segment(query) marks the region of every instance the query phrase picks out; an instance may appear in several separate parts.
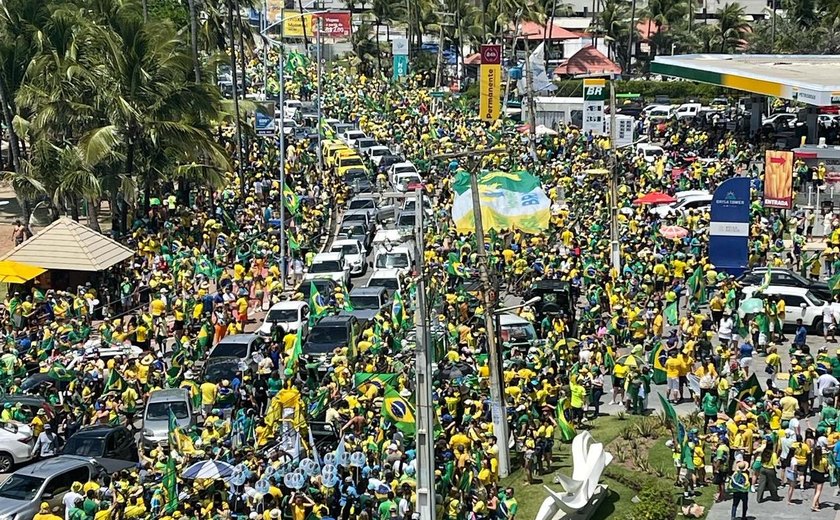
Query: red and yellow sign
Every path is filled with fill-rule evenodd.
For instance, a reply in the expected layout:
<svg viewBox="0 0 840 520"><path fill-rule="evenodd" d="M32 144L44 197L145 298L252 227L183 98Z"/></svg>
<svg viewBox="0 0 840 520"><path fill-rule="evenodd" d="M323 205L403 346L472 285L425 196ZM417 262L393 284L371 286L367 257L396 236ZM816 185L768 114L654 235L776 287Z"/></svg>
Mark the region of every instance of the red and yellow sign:
<svg viewBox="0 0 840 520"><path fill-rule="evenodd" d="M792 207L793 194L792 187L793 167L794 153L789 151L783 151L767 150L765 158L764 181L764 205L771 208L788 209Z"/></svg>
<svg viewBox="0 0 840 520"><path fill-rule="evenodd" d="M489 44L481 45L480 56L481 54L480 77L480 93L479 116L482 120L490 121L494 121L499 118L501 111L501 65L502 49L501 45Z"/></svg>
<svg viewBox="0 0 840 520"><path fill-rule="evenodd" d="M326 12L315 14L305 14L301 15L299 11L291 10L283 10L281 14L283 26L283 38L313 38L318 32L318 19L320 18L320 26L322 37L326 39L341 40L349 38L351 34L351 17L349 12Z"/></svg>

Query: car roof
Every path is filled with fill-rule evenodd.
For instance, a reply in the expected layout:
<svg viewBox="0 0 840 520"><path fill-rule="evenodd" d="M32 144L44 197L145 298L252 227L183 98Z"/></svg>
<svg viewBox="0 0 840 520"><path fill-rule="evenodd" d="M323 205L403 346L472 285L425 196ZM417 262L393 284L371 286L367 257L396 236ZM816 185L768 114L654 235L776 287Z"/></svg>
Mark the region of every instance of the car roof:
<svg viewBox="0 0 840 520"><path fill-rule="evenodd" d="M381 269L377 269L371 274L370 279L379 278L398 278L404 271L403 269L391 268L383 268Z"/></svg>
<svg viewBox="0 0 840 520"><path fill-rule="evenodd" d="M415 167L415 165L411 162L406 161L402 162L396 163L392 165L392 168L403 167L408 166Z"/></svg>
<svg viewBox="0 0 840 520"><path fill-rule="evenodd" d="M764 294L771 295L790 295L803 296L810 291L808 288L774 285L769 285L766 290L760 291ZM754 293L758 291L759 286L754 285L743 288L743 292L749 292Z"/></svg>
<svg viewBox="0 0 840 520"><path fill-rule="evenodd" d="M531 322L514 314L510 313L504 313L499 315L500 324L505 325L532 324Z"/></svg>
<svg viewBox="0 0 840 520"><path fill-rule="evenodd" d="M77 431L72 437L97 438L104 438L111 432L123 426L99 425L93 425L84 427Z"/></svg>
<svg viewBox="0 0 840 520"><path fill-rule="evenodd" d="M295 309L299 309L308 306L308 303L303 301L294 301L291 300L287 301L282 301L272 305L269 310Z"/></svg>
<svg viewBox="0 0 840 520"><path fill-rule="evenodd" d="M72 455L62 455L54 457L34 463L23 468L18 469L14 474L31 476L45 479L66 471L80 467L91 465L91 459L84 457Z"/></svg>
<svg viewBox="0 0 840 520"><path fill-rule="evenodd" d="M341 259L341 254L334 252L328 252L324 253L319 253L313 258L312 263L316 263L330 261L337 261Z"/></svg>
<svg viewBox="0 0 840 520"><path fill-rule="evenodd" d="M350 209L345 211L343 217L345 217L355 215L365 215L365 216L369 215L369 213L368 209L362 208L358 208L354 209Z"/></svg>
<svg viewBox="0 0 840 520"><path fill-rule="evenodd" d="M6 395L0 397L0 402L6 402L26 404L35 405L42 405L46 403L46 400L39 396L29 395Z"/></svg>
<svg viewBox="0 0 840 520"><path fill-rule="evenodd" d="M356 296L377 296L387 291L384 287L375 286L373 287L356 287L351 290L349 294L351 297Z"/></svg>
<svg viewBox="0 0 840 520"><path fill-rule="evenodd" d="M239 334L229 335L225 336L222 340L220 340L219 344L224 343L239 343L253 340L254 338L259 337L253 333L248 333L246 334Z"/></svg>
<svg viewBox="0 0 840 520"><path fill-rule="evenodd" d="M333 248L336 246L340 246L354 244L360 244L361 242L357 239L337 239L332 241L331 248Z"/></svg>
<svg viewBox="0 0 840 520"><path fill-rule="evenodd" d="M384 149L389 151L390 153L390 149L387 146L379 144L372 147L371 146L371 150L376 149Z"/></svg>
<svg viewBox="0 0 840 520"><path fill-rule="evenodd" d="M345 324L350 321L355 317L347 315L339 315L337 316L327 316L318 321L318 323L314 326L317 327L320 325L332 325Z"/></svg>
<svg viewBox="0 0 840 520"><path fill-rule="evenodd" d="M164 402L172 400L174 398L183 398L188 395L188 390L185 388L172 388L168 389L153 390L150 394L148 400L149 403L156 402Z"/></svg>

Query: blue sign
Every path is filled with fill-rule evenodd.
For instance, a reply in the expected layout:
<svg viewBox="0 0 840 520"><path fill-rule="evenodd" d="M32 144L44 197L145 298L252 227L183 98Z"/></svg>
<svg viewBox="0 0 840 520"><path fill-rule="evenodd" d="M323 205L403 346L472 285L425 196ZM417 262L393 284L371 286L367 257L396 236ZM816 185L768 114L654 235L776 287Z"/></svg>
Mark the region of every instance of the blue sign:
<svg viewBox="0 0 840 520"><path fill-rule="evenodd" d="M407 55L400 55L398 54L393 56L393 79L397 80L401 77L408 75L408 66L409 64Z"/></svg>
<svg viewBox="0 0 840 520"><path fill-rule="evenodd" d="M269 136L274 135L276 130L275 123L275 104L272 100L268 102L257 102L256 106L254 124L256 135L261 136Z"/></svg>
<svg viewBox="0 0 840 520"><path fill-rule="evenodd" d="M737 177L725 181L718 187L714 193L711 206L711 220L709 232L710 236L709 255L711 263L720 271L726 272L734 276L738 276L747 269L748 251L750 204L750 180L745 177Z"/></svg>

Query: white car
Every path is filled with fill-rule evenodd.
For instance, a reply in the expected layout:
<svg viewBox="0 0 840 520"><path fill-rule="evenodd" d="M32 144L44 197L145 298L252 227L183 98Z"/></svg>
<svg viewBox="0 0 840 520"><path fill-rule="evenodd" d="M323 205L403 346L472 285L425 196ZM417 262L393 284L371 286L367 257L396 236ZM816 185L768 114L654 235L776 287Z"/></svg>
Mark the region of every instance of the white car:
<svg viewBox="0 0 840 520"><path fill-rule="evenodd" d="M403 192L408 191L410 185L415 184L422 183L423 181L419 174L415 172L402 172L395 174L393 185L396 191Z"/></svg>
<svg viewBox="0 0 840 520"><path fill-rule="evenodd" d="M405 271L402 269L375 269L372 273L365 286L366 287L383 287L388 290L388 294L393 294L394 291L403 289L400 279L401 274Z"/></svg>
<svg viewBox="0 0 840 520"><path fill-rule="evenodd" d="M834 319L840 323L840 303L829 303L819 298L806 288L771 285L756 295L759 286L750 286L743 288L742 292L746 298L767 296L772 297L779 297L785 301L785 311L784 326L795 326L798 319L802 319L804 325L821 334L823 321L823 311L826 306L830 306ZM744 312L739 311L742 317Z"/></svg>
<svg viewBox="0 0 840 520"><path fill-rule="evenodd" d="M365 261L366 257L366 250L359 240L351 239L342 239L333 241L330 248L330 252L341 253L345 263L350 265L350 269L351 275L362 275L366 270L367 265Z"/></svg>
<svg viewBox="0 0 840 520"><path fill-rule="evenodd" d="M266 315L263 323L257 331L260 335L269 336L273 325L276 324L283 328L283 331L296 333L300 329L304 338L308 333L308 329L309 307L308 303L301 301L282 301L271 306Z"/></svg>
<svg viewBox="0 0 840 520"><path fill-rule="evenodd" d="M27 425L13 421L0 421L0 473L9 473L15 464L21 464L30 461L34 456L32 449L36 439L33 438L31 428Z"/></svg>
<svg viewBox="0 0 840 520"><path fill-rule="evenodd" d="M691 209L705 209L710 207L713 196L710 194L701 194L697 195L687 196L682 199L670 204L655 206L650 209L650 212L663 218L679 215Z"/></svg>
<svg viewBox="0 0 840 520"><path fill-rule="evenodd" d="M383 247L376 249L374 256L373 265L375 269L397 269L404 273L413 267L414 256L414 250L413 246L401 245L390 247Z"/></svg>
<svg viewBox="0 0 840 520"><path fill-rule="evenodd" d="M379 165L383 157L391 154L391 150L386 146L381 145L377 145L372 147L368 149L368 153L370 157L372 162L377 166Z"/></svg>
<svg viewBox="0 0 840 520"><path fill-rule="evenodd" d="M829 114L821 114L817 116L817 122L821 125L825 127L831 126L834 122L840 122L840 118L838 116Z"/></svg>
<svg viewBox="0 0 840 520"><path fill-rule="evenodd" d="M762 125L766 127L771 127L779 129L782 128L794 128L798 120L797 114L785 113L777 113L762 119Z"/></svg>
<svg viewBox="0 0 840 520"><path fill-rule="evenodd" d="M340 137L349 147L354 147L357 140L366 138L368 137L363 131L359 130L348 130Z"/></svg>
<svg viewBox="0 0 840 520"><path fill-rule="evenodd" d="M319 277L324 278L328 278L339 284L349 285L350 281L350 266L345 263L341 253L329 252L331 253L322 253L315 255L307 273L302 281L307 282Z"/></svg>
<svg viewBox="0 0 840 520"><path fill-rule="evenodd" d="M636 150L637 154L643 155L644 160L649 163L653 163L665 154L665 150L660 146L642 143L637 145Z"/></svg>
<svg viewBox="0 0 840 520"><path fill-rule="evenodd" d="M411 173L417 174L418 173L417 169L413 163L409 162L402 162L393 164L389 169L388 174L389 181L395 187L397 183L396 178L398 174Z"/></svg>

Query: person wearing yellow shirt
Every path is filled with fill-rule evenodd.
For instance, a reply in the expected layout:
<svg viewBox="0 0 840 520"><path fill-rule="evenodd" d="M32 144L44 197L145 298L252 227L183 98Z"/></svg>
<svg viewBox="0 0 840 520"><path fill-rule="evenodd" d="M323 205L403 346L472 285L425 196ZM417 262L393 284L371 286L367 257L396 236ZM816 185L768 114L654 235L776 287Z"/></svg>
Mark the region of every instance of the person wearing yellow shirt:
<svg viewBox="0 0 840 520"><path fill-rule="evenodd" d="M32 520L63 520L63 517L60 517L51 513L49 504L46 502L42 502L39 509L39 512L32 517Z"/></svg>
<svg viewBox="0 0 840 520"><path fill-rule="evenodd" d="M677 404L680 390L680 373L683 363L677 356L676 350L672 350L668 352L668 357L665 362L665 367L667 383L667 397L670 402Z"/></svg>
<svg viewBox="0 0 840 520"><path fill-rule="evenodd" d="M149 311L154 318L158 318L164 316L166 309L166 305L164 301L158 296L149 303Z"/></svg>
<svg viewBox="0 0 840 520"><path fill-rule="evenodd" d="M200 391L202 408L206 417L208 415L212 409L217 397L218 392L218 388L216 384L209 381L206 381L200 385L199 390Z"/></svg>

